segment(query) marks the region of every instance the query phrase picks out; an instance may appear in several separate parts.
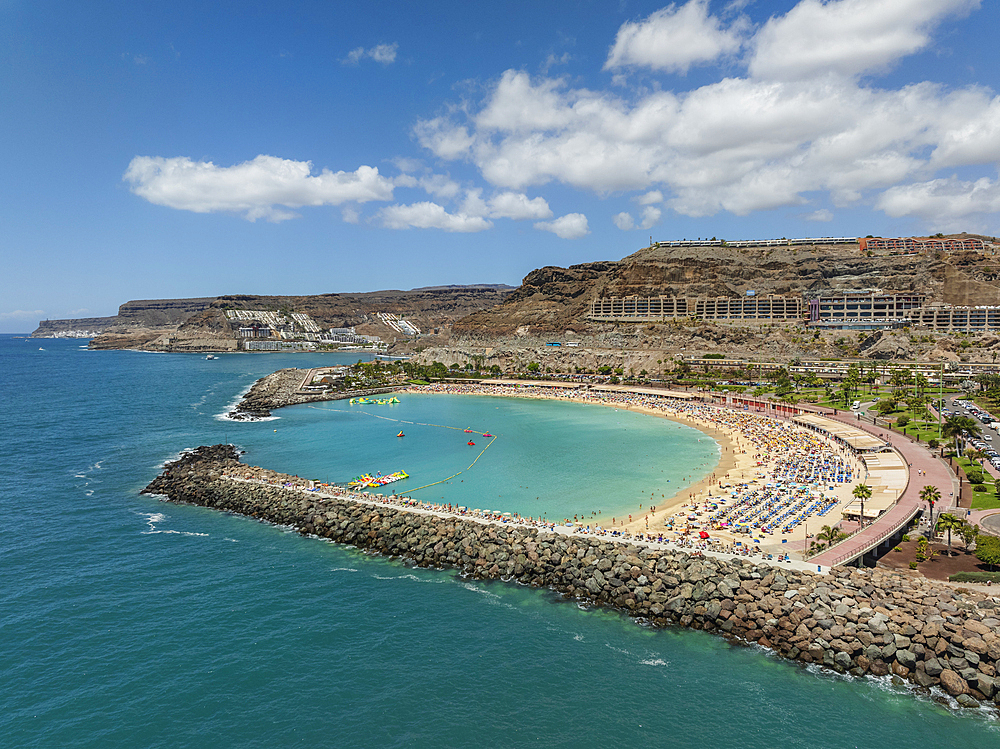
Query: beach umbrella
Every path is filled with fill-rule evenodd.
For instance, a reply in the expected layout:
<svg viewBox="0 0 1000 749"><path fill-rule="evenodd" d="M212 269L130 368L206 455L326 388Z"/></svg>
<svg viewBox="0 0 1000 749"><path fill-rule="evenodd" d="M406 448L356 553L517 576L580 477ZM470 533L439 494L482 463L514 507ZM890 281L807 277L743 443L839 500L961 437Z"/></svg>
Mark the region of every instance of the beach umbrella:
<svg viewBox="0 0 1000 749"><path fill-rule="evenodd" d="M701 539L706 539L710 538L708 533L704 531L700 531L699 535Z"/></svg>

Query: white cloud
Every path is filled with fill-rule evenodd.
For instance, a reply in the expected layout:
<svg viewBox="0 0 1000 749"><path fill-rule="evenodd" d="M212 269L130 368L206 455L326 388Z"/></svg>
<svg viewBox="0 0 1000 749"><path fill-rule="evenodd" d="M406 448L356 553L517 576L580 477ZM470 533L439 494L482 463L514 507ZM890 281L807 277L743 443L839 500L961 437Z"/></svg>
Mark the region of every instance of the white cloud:
<svg viewBox="0 0 1000 749"><path fill-rule="evenodd" d="M589 234L588 222L585 215L578 213L571 213L551 221L536 222L533 227L539 230L551 232L564 239L578 239Z"/></svg>
<svg viewBox="0 0 1000 749"><path fill-rule="evenodd" d="M690 66L710 62L725 54L735 53L741 47L739 28L723 29L719 18L708 15L708 0L690 0L680 8L674 4L653 13L642 21L624 23L620 28L604 66L605 70L615 70L630 66L651 68L658 71L686 73Z"/></svg>
<svg viewBox="0 0 1000 749"><path fill-rule="evenodd" d="M996 230L996 214L1000 213L1000 182L985 178L974 181L965 181L952 177L892 187L884 192L877 201L877 207L892 217L917 216L945 231L969 228L970 221L975 223L975 228L986 227L986 220L991 224L990 231Z"/></svg>
<svg viewBox="0 0 1000 749"><path fill-rule="evenodd" d="M385 64L389 64L395 61L398 48L398 43L380 44L368 50L368 56L377 62Z"/></svg>
<svg viewBox="0 0 1000 749"><path fill-rule="evenodd" d="M453 198L461 191L461 186L446 175L434 174L428 174L418 177L408 173L404 173L392 179L394 186L422 189L430 195L446 200Z"/></svg>
<svg viewBox="0 0 1000 749"><path fill-rule="evenodd" d="M979 8L981 0L802 0L785 15L771 18L757 34L749 66L751 76L788 81L836 73L849 76L886 69L902 57L925 49L931 42L930 32L944 16Z"/></svg>
<svg viewBox="0 0 1000 749"><path fill-rule="evenodd" d="M622 212L615 215L612 219L616 227L624 231L632 230L635 226L634 218L627 212Z"/></svg>
<svg viewBox="0 0 1000 749"><path fill-rule="evenodd" d="M431 202L421 202L413 204L388 206L382 209L379 213L384 227L392 229L423 228L434 228L449 232L458 232L467 233L483 231L492 227L492 223L481 216L471 216L465 213L449 214L442 205Z"/></svg>
<svg viewBox="0 0 1000 749"><path fill-rule="evenodd" d="M830 210L826 209L818 209L818 210L805 214L800 217L804 220L814 222L828 222L832 220L834 216Z"/></svg>
<svg viewBox="0 0 1000 749"><path fill-rule="evenodd" d="M341 62L346 65L358 65L363 59L368 58L387 66L396 60L398 48L398 43L386 44L383 43L367 49L361 46L351 50Z"/></svg>
<svg viewBox="0 0 1000 749"><path fill-rule="evenodd" d="M341 209L342 218L345 223L356 224L360 222L360 213L356 208L349 206L343 206Z"/></svg>
<svg viewBox="0 0 1000 749"><path fill-rule="evenodd" d="M440 117L429 120L420 120L414 128L414 134L421 146L427 148L443 159L453 159L460 158L466 155L474 142L466 127L454 125L448 118Z"/></svg>
<svg viewBox="0 0 1000 749"><path fill-rule="evenodd" d="M981 85L955 89L928 82L914 82L898 88L878 88L849 75L856 69L845 63L837 73L808 77L791 70L786 81L773 77L727 77L681 92L650 88L599 90L572 87L565 78L533 77L523 71L507 70L479 100L454 105L449 113L415 125L416 139L440 158L470 162L491 186L516 193L553 182L605 196L618 192L634 192L632 199L640 206L658 205L688 216L708 216L724 211L743 216L756 211L808 205L822 192L833 206L844 207L890 187L932 179L938 170L977 165L991 167L1000 161L1000 98ZM881 0L863 7L846 0L819 4L814 0L803 0L796 8L842 13L850 6L858 24L871 31L866 38L876 39L887 18L899 20L898 12ZM914 15L902 25L925 33L946 16L975 6L974 0L899 0ZM792 13L773 22L769 44L779 37L779 22ZM766 44L754 46L761 62ZM653 220L652 215L632 221L640 225ZM771 71L780 68L773 57Z"/></svg>
<svg viewBox="0 0 1000 749"><path fill-rule="evenodd" d="M653 206L647 206L642 213L642 219L641 228L647 230L658 224L662 216L662 212L660 209Z"/></svg>
<svg viewBox="0 0 1000 749"><path fill-rule="evenodd" d="M31 311L25 310L14 310L7 312L0 312L0 320L40 319L46 313L42 310L35 310Z"/></svg>
<svg viewBox="0 0 1000 749"><path fill-rule="evenodd" d="M561 66L566 65L574 58L567 52L566 52L559 56L550 53L541 67L542 72L547 74L550 69L555 66Z"/></svg>
<svg viewBox="0 0 1000 749"><path fill-rule="evenodd" d="M494 218L509 218L514 220L545 219L553 215L546 199L539 197L530 200L524 193L502 192L489 200L489 215Z"/></svg>
<svg viewBox="0 0 1000 749"><path fill-rule="evenodd" d="M484 217L489 215L490 211L490 207L482 197L483 192L482 188L474 188L467 191L460 208L460 212L470 216Z"/></svg>
<svg viewBox="0 0 1000 749"><path fill-rule="evenodd" d="M398 157L388 160L398 168L400 172L407 173L420 171L426 167L421 160L409 157L397 156Z"/></svg>
<svg viewBox="0 0 1000 749"><path fill-rule="evenodd" d="M250 221L262 218L275 222L293 218L297 214L284 209L324 205L339 205L347 202L390 201L394 194L392 181L380 175L376 167L362 166L353 172L323 170L313 176L311 162L293 161L260 154L255 159L229 167L220 167L211 162L197 162L185 157L134 157L123 176L133 193L155 204L198 213L225 212L241 213Z"/></svg>
<svg viewBox="0 0 1000 749"><path fill-rule="evenodd" d="M525 194L507 191L496 194L487 201L482 198L483 189L479 188L474 188L467 191L461 206L461 213L471 216L487 217L492 219L507 218L514 220L544 219L552 216L552 212L544 198L538 197L530 200Z"/></svg>
<svg viewBox="0 0 1000 749"><path fill-rule="evenodd" d="M418 182L421 188L431 195L446 200L453 198L460 192L461 188L459 184L446 175L434 174L419 178Z"/></svg>

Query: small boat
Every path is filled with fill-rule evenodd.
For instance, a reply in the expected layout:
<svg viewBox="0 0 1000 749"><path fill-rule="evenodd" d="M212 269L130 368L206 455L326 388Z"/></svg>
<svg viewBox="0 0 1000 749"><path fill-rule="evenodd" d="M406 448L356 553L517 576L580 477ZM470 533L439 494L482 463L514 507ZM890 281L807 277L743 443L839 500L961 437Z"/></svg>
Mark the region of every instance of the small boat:
<svg viewBox="0 0 1000 749"><path fill-rule="evenodd" d="M470 446L475 446L475 442L474 442L470 440L467 444Z"/></svg>
<svg viewBox="0 0 1000 749"><path fill-rule="evenodd" d="M397 437L404 437L405 435L401 430L397 435Z"/></svg>
<svg viewBox="0 0 1000 749"><path fill-rule="evenodd" d="M488 432L481 435L485 438L490 438L494 436L490 433Z"/></svg>
<svg viewBox="0 0 1000 749"><path fill-rule="evenodd" d="M465 433L473 433L473 430L469 429L464 429Z"/></svg>
<svg viewBox="0 0 1000 749"><path fill-rule="evenodd" d="M208 354L205 358L207 360L214 360L219 358L212 354Z"/></svg>

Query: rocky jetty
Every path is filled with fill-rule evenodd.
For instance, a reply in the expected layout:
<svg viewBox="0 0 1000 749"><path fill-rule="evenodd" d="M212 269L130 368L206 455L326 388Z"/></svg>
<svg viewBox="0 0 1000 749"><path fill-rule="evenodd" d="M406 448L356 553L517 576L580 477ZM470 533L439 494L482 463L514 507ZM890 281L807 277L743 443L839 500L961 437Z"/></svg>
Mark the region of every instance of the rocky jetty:
<svg viewBox="0 0 1000 749"><path fill-rule="evenodd" d="M357 498L316 496L304 479L242 465L232 445L203 446L170 464L143 492L259 519L388 556L402 557L419 566L456 568L473 577L506 580L554 589L571 598L619 610L654 626L676 625L715 632L736 641L764 646L789 659L855 675L891 676L952 697L964 708L1000 702L1000 600L913 577L869 569L837 568L828 574L805 573L738 560L730 561L625 543L397 508Z"/></svg>
<svg viewBox="0 0 1000 749"><path fill-rule="evenodd" d="M403 387L392 387L345 391L337 391L333 390L316 393L299 392L303 379L310 370L294 368L289 368L276 371L256 381L234 409L228 415L231 419L241 421L250 421L270 416L273 409L305 403L327 401L358 397L367 397L397 391Z"/></svg>

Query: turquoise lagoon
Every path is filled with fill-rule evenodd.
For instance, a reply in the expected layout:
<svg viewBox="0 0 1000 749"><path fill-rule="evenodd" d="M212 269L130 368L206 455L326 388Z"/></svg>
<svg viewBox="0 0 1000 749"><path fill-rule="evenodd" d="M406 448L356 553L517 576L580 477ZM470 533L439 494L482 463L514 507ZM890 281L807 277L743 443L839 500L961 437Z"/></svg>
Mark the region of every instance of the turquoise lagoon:
<svg viewBox="0 0 1000 749"><path fill-rule="evenodd" d="M245 461L311 478L342 483L362 473L406 471L411 477L383 488L382 493L410 494L417 499L560 520L578 515L608 521L664 501L709 473L719 461L717 442L691 427L622 409L547 400L447 394L399 394L400 403L390 405L356 404L340 401L297 406L278 410L279 420L235 425L232 431L247 451Z"/></svg>

